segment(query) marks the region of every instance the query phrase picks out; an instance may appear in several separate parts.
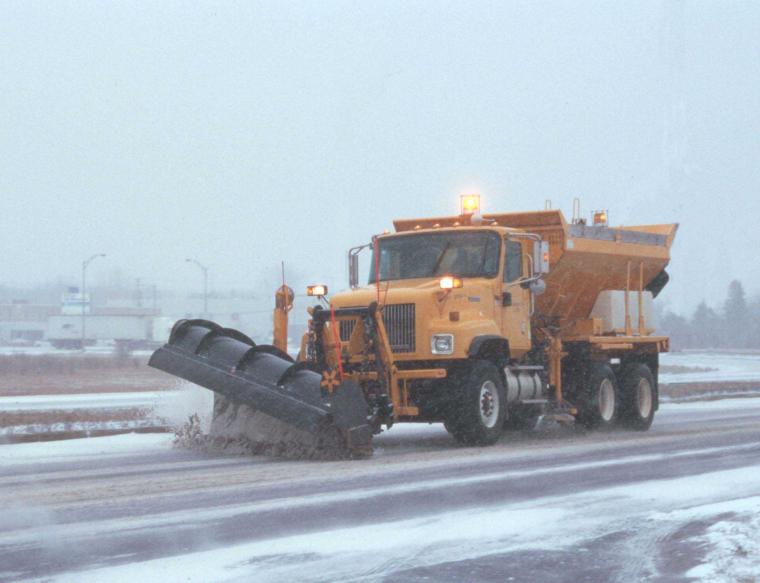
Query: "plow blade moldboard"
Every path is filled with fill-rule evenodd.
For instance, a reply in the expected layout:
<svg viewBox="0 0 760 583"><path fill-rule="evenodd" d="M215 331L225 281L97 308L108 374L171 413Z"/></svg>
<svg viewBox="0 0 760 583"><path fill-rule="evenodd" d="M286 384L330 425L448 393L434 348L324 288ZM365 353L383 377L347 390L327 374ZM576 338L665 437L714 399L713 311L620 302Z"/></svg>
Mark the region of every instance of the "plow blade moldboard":
<svg viewBox="0 0 760 583"><path fill-rule="evenodd" d="M152 354L149 365L216 392L212 437L247 440L253 443L270 443L276 453L312 454L332 456L365 455L371 451L372 430L367 419L368 407L361 389L356 383L344 381L331 394L321 387L322 376L302 363L297 363L285 353L272 346L256 344L244 334L205 320L181 320L175 324L168 343Z"/></svg>

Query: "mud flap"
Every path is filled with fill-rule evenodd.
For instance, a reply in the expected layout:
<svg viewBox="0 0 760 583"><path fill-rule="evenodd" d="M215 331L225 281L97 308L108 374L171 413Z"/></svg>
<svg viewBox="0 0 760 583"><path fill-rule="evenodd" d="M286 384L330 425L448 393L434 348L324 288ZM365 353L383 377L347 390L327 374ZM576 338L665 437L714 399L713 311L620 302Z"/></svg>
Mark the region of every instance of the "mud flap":
<svg viewBox="0 0 760 583"><path fill-rule="evenodd" d="M338 435L337 444L345 453L366 455L371 449L372 430L367 418L369 410L361 388L354 382L344 381L331 391L321 388L322 376L309 368L306 363L296 363L289 355L270 345L257 345L242 333L205 320L180 320L174 326L168 343L156 351L151 357L149 365L214 391L236 407L254 410L293 428L297 433L313 436L314 442L326 443L326 436ZM238 424L238 431L247 424ZM279 440L283 436L271 436Z"/></svg>

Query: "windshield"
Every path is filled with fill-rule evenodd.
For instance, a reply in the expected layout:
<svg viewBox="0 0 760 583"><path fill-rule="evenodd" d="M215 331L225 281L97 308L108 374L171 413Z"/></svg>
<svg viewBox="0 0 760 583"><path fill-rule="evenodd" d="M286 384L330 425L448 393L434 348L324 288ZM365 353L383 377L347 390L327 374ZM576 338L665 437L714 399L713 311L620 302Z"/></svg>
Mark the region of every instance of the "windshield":
<svg viewBox="0 0 760 583"><path fill-rule="evenodd" d="M494 277L498 274L499 260L500 237L492 231L470 232L452 232L430 233L383 238L379 242L380 254L379 268L381 281L433 277L446 274L464 277ZM376 282L374 250L368 283Z"/></svg>

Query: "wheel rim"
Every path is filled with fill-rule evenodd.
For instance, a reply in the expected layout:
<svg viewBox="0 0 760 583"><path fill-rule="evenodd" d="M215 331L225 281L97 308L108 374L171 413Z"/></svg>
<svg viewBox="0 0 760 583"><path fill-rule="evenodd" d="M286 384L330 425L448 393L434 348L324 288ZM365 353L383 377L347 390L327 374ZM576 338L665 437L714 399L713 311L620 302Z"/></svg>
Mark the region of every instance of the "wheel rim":
<svg viewBox="0 0 760 583"><path fill-rule="evenodd" d="M652 410L652 389L649 381L645 378L641 378L636 389L636 402L639 415L644 419L648 418Z"/></svg>
<svg viewBox="0 0 760 583"><path fill-rule="evenodd" d="M611 380L606 377L601 383L599 387L599 414L602 420L606 422L611 421L614 415L615 407L615 393L613 384Z"/></svg>
<svg viewBox="0 0 760 583"><path fill-rule="evenodd" d="M481 421L486 428L494 428L497 422L499 414L499 396L494 381L487 380L482 384L480 392L479 407Z"/></svg>

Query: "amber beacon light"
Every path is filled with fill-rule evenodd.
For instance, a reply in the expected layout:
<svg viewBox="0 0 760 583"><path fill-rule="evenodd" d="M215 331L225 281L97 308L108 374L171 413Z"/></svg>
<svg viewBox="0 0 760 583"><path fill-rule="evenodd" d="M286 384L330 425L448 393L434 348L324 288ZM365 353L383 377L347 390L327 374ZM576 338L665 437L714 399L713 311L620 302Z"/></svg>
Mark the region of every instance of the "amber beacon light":
<svg viewBox="0 0 760 583"><path fill-rule="evenodd" d="M478 213L480 210L480 195L474 194L464 194L460 196L460 211L462 215L469 215Z"/></svg>

